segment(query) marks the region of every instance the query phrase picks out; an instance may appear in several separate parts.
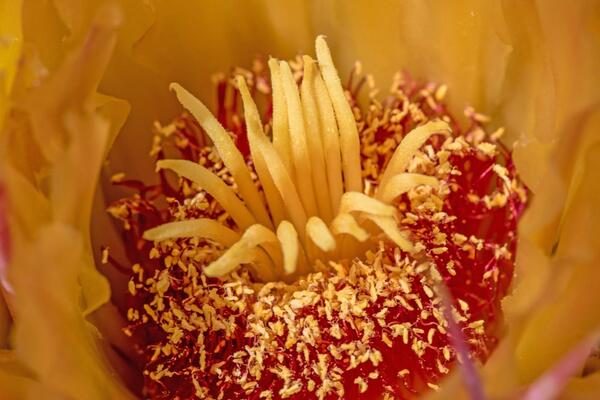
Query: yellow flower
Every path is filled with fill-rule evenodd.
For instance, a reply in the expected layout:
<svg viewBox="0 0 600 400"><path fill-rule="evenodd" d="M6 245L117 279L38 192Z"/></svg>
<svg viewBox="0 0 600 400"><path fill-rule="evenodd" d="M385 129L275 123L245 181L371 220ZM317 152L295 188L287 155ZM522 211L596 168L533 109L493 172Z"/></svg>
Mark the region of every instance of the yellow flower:
<svg viewBox="0 0 600 400"><path fill-rule="evenodd" d="M73 0L0 0L0 234L0 396L8 398L132 398L137 373L118 355L131 347L120 330L125 324L115 306L127 289L125 280L100 262L101 244L118 250L120 241L104 211L105 200L118 197L108 178L117 171L147 178L150 174L148 129L153 120L168 120L180 110L168 87L170 82L179 82L203 99L211 98L211 74L235 65L248 65L255 54L274 54L283 58L309 52L317 34L326 34L341 75L346 76L357 58L381 83L403 68L422 79L446 83L451 90L450 105L456 112L469 103L506 128L507 143L516 142L515 157L521 176L532 191L532 202L522 221L514 291L505 301L506 335L480 372L486 393L491 397L511 396L524 390L553 390L540 377L581 343L586 344L600 326L600 297L594 292L600 279L600 187L600 15L594 1L458 1L254 2L147 1L81 2ZM562 392L565 398L596 398L600 392L598 374L581 375L581 361L575 359ZM459 373L445 382L436 396L455 399L466 396Z"/></svg>

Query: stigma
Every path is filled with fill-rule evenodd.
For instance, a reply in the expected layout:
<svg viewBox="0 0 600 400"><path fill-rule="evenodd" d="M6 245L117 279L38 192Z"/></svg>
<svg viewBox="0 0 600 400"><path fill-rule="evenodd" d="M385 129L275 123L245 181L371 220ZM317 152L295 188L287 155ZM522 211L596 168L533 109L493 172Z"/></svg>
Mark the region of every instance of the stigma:
<svg viewBox="0 0 600 400"><path fill-rule="evenodd" d="M236 68L230 76L218 76L216 114L180 84L170 85L185 112L168 126L157 125L151 154L156 158L157 184L151 185L117 176L113 183L135 189L137 193L113 203L108 212L124 222L124 239L131 270L106 257L129 275L126 333L136 339L144 379L144 395L150 398L251 399L405 399L435 389L461 358L484 363L498 340L502 299L508 292L514 271L518 221L527 203L527 189L519 180L509 151L500 141L503 129L487 132L488 118L467 107L465 129L450 115L445 104L446 85L420 84L405 74L397 74L387 96L380 98L372 79L356 67L347 83L341 82L324 38L316 39L316 61L307 55L290 62L269 59L268 63L256 62L251 71ZM469 352L461 355L453 344L451 324L456 324Z"/></svg>

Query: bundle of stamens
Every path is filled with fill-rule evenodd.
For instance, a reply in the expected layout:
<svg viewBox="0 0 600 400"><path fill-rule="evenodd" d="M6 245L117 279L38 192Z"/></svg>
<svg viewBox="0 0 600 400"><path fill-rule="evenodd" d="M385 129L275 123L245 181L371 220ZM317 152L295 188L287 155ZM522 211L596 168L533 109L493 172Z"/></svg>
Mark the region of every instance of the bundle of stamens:
<svg viewBox="0 0 600 400"><path fill-rule="evenodd" d="M508 151L497 141L502 130L488 136L483 127L486 117L466 109L473 126L462 132L442 104L446 86L420 85L399 74L388 97L381 103L373 96L365 113L358 104L357 91L366 79L343 88L323 37L316 42L317 62L306 55L296 63L269 60L270 84L262 64L220 82L217 118L198 99L176 83L171 87L188 114L159 130L153 150L161 180L155 187L117 177L115 183L137 188L141 193L115 203L108 211L125 222L125 244L133 264L126 315L131 324L125 331L138 342L145 379L144 394L152 399L187 398L307 399L410 398L436 386L460 357L483 362L496 343L501 300L507 292L513 272L517 222L525 206L527 193L517 177ZM452 314L470 348L470 354L456 354L449 332L447 316ZM165 159L165 144L174 144L184 159ZM266 115L262 118L254 99L262 95L267 100ZM179 179L174 188L165 170L175 172ZM236 106L239 94L243 105L243 117ZM450 303L439 294L448 290Z"/></svg>

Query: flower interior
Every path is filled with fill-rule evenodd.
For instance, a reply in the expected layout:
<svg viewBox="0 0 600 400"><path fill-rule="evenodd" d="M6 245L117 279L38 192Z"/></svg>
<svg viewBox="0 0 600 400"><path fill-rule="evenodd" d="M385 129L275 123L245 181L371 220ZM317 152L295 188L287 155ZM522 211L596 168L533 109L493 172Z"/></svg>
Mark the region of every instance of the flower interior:
<svg viewBox="0 0 600 400"><path fill-rule="evenodd" d="M324 38L316 40L316 61L307 55L292 61L256 61L251 70L236 69L217 78L217 114L177 83L170 86L186 111L167 126L157 124L151 155L156 158L158 184L148 184L116 175L112 181L135 192L111 205L108 212L123 222L123 238L128 260L116 260L105 248L103 257L130 278L125 314L129 323L124 332L134 340L144 378L143 396L152 399L407 399L438 388L440 381L461 362L483 363L498 341L502 319L500 303L508 291L514 270L517 222L527 203L527 190L518 178L508 149L499 141L504 129L487 132L488 117L466 108L467 128L462 128L446 109L446 85L421 84L405 74L397 74L389 93L380 97L371 77L362 75L357 64L346 84L341 82ZM466 343L466 352L457 351L456 340Z"/></svg>

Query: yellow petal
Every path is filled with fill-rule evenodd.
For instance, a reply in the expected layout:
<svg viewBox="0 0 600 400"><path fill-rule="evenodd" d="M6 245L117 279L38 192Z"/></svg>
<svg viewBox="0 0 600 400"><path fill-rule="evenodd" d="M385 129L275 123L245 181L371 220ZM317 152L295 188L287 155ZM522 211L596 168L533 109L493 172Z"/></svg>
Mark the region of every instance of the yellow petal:
<svg viewBox="0 0 600 400"><path fill-rule="evenodd" d="M95 93L114 46L119 18L118 10L107 7L94 17L91 34L85 37L78 48L67 55L61 66L47 76L31 53L23 56L19 73L15 81L11 117L3 128L3 141L12 145L9 149L2 148L2 171L10 206L9 221L12 247L9 269L9 281L12 288L8 298L14 318L11 337L18 363L29 371L37 383L22 380L28 387L25 397L33 396L38 385L62 396L91 398L126 398L130 395L114 372L117 364L109 365L107 357L110 350L99 330L86 319L99 320L94 311L110 300L110 288L106 278L95 269L89 234L92 206L101 167L109 145L122 125L127 112L127 106L121 101ZM118 341L113 333L111 340L116 346Z"/></svg>
<svg viewBox="0 0 600 400"><path fill-rule="evenodd" d="M107 73L103 86L105 92L128 101L132 104L132 114L111 155L110 174L125 171L134 176L151 178L151 162L146 160L134 163L128 162L129 149L135 148L144 153L150 149L147 135L153 119L168 121L181 109L168 92L169 82L178 82L200 98L207 99L213 98L214 93L211 78L215 73L224 71L233 66L245 66L257 54L275 54L287 58L292 57L302 46L304 36L308 46L315 37L307 34L307 29L303 22L270 19L277 15L287 15L294 9L306 8L302 1L284 5L272 3L230 3L218 1L203 2L182 0L149 2L144 0L128 1L119 2L125 6L125 28L129 37L127 42L117 48L113 64ZM274 25L286 27L285 33L274 29ZM293 29L302 27L301 31Z"/></svg>
<svg viewBox="0 0 600 400"><path fill-rule="evenodd" d="M18 297L15 305L16 321L14 335L14 344L20 360L31 369L42 382L56 392L75 398L103 399L128 397L127 392L109 372L105 360L99 356L99 338L93 335L78 306L81 290L78 279L79 271L84 268L86 256L83 237L74 229L55 224L39 230L38 238L26 247L16 248L11 267L11 279Z"/></svg>
<svg viewBox="0 0 600 400"><path fill-rule="evenodd" d="M18 400L29 398L37 398L60 399L59 395L55 392L49 390L38 382L36 382L30 371L27 371L23 366L18 363L15 356L14 351L0 349L0 387L2 387L2 392L3 398Z"/></svg>
<svg viewBox="0 0 600 400"><path fill-rule="evenodd" d="M563 400L595 400L600 392L600 374L596 373L583 378L576 378L571 381L569 385L567 385L563 394L560 399Z"/></svg>
<svg viewBox="0 0 600 400"><path fill-rule="evenodd" d="M553 281L549 282L553 290L547 301L535 315L527 321L523 335L517 348L520 372L524 379L528 380L540 374L544 369L591 332L600 326L600 298L595 294L597 289L596 283L600 281L600 270L598 266L600 262L600 192L599 188L600 176L600 140L587 153L581 180L578 187L573 188L574 194L564 218L564 226L553 262ZM594 129L598 132L600 124L595 124Z"/></svg>
<svg viewBox="0 0 600 400"><path fill-rule="evenodd" d="M22 6L21 1L2 0L0 3L0 126L3 126L4 115L8 106L8 96L11 91L16 72L17 62L21 52L22 40L21 15L21 10Z"/></svg>

